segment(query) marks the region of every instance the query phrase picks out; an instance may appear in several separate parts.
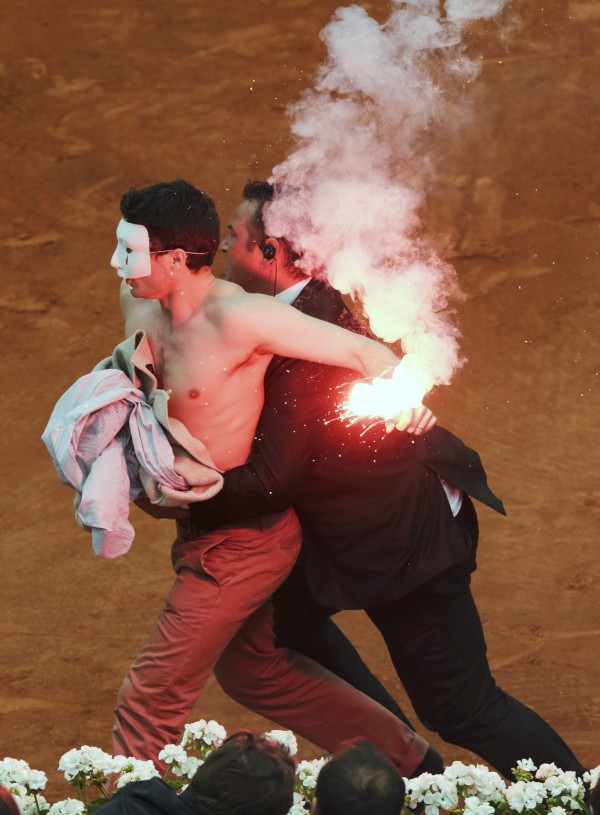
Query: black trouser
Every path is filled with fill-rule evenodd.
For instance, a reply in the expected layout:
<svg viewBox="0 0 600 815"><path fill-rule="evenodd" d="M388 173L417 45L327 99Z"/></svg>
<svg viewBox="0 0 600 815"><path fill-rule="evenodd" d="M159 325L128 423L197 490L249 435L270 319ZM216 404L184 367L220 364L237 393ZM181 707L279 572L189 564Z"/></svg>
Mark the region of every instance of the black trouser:
<svg viewBox="0 0 600 815"><path fill-rule="evenodd" d="M446 741L460 746L478 755L490 766L509 778L518 759L531 757L535 763L554 762L562 769L582 773L584 769L562 739L542 718L498 687L490 672L481 622L470 590L470 574L475 561L469 559L447 570L401 600L365 610L384 638L394 665L418 717L429 730L436 732ZM311 600L302 566L298 567L275 595L275 625L279 646L293 648L320 663L407 721L399 707L364 664L352 645L330 619L335 610L318 605ZM474 558L477 541L477 524L473 513L466 507L459 522L468 525L473 542L472 553Z"/></svg>

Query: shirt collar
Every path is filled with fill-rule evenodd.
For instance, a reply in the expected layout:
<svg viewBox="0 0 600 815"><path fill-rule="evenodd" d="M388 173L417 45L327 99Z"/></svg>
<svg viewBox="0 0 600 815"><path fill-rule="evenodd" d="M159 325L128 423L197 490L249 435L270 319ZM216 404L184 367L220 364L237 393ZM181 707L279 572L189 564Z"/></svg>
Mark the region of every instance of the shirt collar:
<svg viewBox="0 0 600 815"><path fill-rule="evenodd" d="M307 276L305 280L302 280L275 295L275 298L287 304L291 305L312 278Z"/></svg>

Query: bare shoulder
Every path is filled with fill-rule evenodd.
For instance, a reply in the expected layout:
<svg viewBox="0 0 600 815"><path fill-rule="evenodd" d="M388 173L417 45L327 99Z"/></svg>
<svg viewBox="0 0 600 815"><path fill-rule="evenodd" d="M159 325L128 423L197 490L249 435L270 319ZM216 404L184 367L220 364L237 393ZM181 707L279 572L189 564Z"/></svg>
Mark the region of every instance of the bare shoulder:
<svg viewBox="0 0 600 815"><path fill-rule="evenodd" d="M270 311L282 304L267 295L247 293L243 288L236 284L228 281L218 280L213 295L207 304L210 308L211 316L218 318L223 325L234 322L238 325L240 321L253 320L266 311Z"/></svg>

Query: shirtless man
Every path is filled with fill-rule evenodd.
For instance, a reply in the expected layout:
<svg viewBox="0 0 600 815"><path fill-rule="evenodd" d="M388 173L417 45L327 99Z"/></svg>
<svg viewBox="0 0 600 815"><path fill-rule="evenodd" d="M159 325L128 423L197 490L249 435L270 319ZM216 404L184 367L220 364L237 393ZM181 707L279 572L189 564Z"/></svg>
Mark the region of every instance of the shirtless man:
<svg viewBox="0 0 600 815"><path fill-rule="evenodd" d="M238 285L213 277L210 266L219 243L219 222L212 200L182 180L127 192L121 200L122 219L117 230L118 245L111 262L123 280L121 299L128 334L142 328L149 342L159 386L170 393L169 414L206 444L218 468L226 470L245 462L263 402L263 374L273 354L300 357L357 370L367 377L380 375L397 363L395 355L382 345L319 320L308 317L264 295L248 295ZM114 752L155 760L164 744L178 740L186 718L225 647L240 629L252 633L268 622L270 611L265 602L291 570L300 547L301 531L293 510L262 517L247 517L207 533L181 521L171 555L177 576L157 625L120 688L113 737ZM332 752L351 736L367 736L389 755L403 773L412 774L421 764L428 745L386 710L304 658L286 666L284 658L276 667L282 682L289 680L307 704L306 726L301 734Z"/></svg>

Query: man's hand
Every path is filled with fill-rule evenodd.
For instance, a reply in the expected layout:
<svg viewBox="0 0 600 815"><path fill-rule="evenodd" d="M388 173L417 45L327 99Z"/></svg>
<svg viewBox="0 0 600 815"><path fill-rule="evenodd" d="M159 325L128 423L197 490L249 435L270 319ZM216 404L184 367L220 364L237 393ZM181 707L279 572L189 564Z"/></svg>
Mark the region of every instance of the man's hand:
<svg viewBox="0 0 600 815"><path fill-rule="evenodd" d="M390 433L394 428L401 431L412 433L417 436L427 432L437 423L437 418L430 409L421 404L419 407L402 410L394 417L386 422L386 432Z"/></svg>

